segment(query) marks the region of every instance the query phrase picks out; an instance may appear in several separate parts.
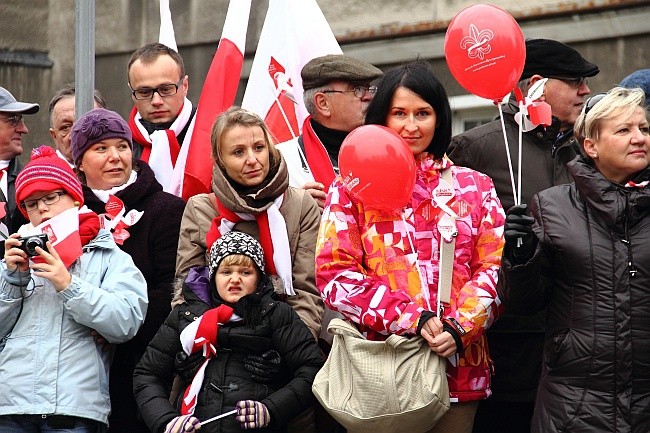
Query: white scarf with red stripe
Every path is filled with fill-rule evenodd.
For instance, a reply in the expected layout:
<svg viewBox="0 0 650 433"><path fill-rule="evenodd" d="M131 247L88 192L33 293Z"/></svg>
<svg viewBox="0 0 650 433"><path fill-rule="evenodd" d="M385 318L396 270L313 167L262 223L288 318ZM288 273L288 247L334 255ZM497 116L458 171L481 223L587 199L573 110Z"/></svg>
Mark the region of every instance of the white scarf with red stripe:
<svg viewBox="0 0 650 433"><path fill-rule="evenodd" d="M197 371L191 383L187 388L184 393L181 405L181 415L193 414L197 403L198 395L203 383L206 367L209 362L216 354L218 330L219 326L229 322L241 320L238 316L233 313L233 309L226 305L221 305L205 312L199 319L194 321L183 330L180 335L180 340L183 350L188 356L201 350L205 360Z"/></svg>
<svg viewBox="0 0 650 433"><path fill-rule="evenodd" d="M167 130L157 130L150 134L141 123L142 116L134 107L131 113L129 125L132 131L134 140L144 146L141 159L149 164L153 171L157 180L163 187L163 191L178 195L179 188L176 184L184 172L184 157L180 158L179 165L177 161L182 147L176 138L192 119L192 104L186 97L183 106L176 119ZM191 139L192 131L190 126L182 143L183 147L188 146Z"/></svg>
<svg viewBox="0 0 650 433"><path fill-rule="evenodd" d="M268 275L277 275L282 281L286 295L294 297L295 293L292 282L292 263L286 223L284 218L280 211L284 195L279 195L268 209L259 214L236 213L228 209L217 199L216 204L219 215L213 219L212 225L206 236L207 249L222 235L232 230L237 223L244 221L257 221L260 234L260 243L264 252L265 264L265 270Z"/></svg>

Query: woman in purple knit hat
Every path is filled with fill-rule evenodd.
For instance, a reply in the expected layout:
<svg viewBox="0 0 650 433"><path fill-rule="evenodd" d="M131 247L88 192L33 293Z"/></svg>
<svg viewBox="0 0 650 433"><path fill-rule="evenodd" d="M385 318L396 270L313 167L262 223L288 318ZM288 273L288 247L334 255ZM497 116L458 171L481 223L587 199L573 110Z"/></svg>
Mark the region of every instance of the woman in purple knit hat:
<svg viewBox="0 0 650 433"><path fill-rule="evenodd" d="M151 340L171 309L175 263L181 219L185 205L182 199L164 191L148 164L132 157L132 131L118 113L99 108L88 112L75 122L71 135L72 153L78 176L81 181L86 205L102 217L104 226L110 229L120 248L132 257L137 267L145 275L149 300L149 309L143 326L132 340L118 346L111 369L110 388L112 411L109 421L109 432L150 433L143 422L139 419L132 389L133 370Z"/></svg>

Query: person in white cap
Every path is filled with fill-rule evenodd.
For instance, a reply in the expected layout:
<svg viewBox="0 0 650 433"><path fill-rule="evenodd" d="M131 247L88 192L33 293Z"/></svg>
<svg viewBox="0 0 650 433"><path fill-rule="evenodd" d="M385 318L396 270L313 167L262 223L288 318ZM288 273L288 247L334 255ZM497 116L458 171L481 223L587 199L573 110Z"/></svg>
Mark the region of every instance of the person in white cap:
<svg viewBox="0 0 650 433"><path fill-rule="evenodd" d="M0 214L4 214L0 219L0 230L5 236L16 231L22 225L28 222L26 218L16 208L14 184L16 177L23 167L17 156L23 153L22 135L29 132L22 115L38 113L40 106L34 103L19 102L6 88L0 87L0 202L7 204L4 209L0 208Z"/></svg>

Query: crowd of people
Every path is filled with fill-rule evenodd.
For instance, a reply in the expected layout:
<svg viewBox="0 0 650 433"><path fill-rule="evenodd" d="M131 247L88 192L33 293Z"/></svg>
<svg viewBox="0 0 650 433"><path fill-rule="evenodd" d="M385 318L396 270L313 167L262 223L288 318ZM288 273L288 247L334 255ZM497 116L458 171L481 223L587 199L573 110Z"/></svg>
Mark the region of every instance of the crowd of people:
<svg viewBox="0 0 650 433"><path fill-rule="evenodd" d="M17 101L7 89L0 87L0 231L4 241L0 271L0 384L0 433L34 432L123 433L240 432L345 432L316 400L310 387L332 344L326 325L335 316L355 324L368 340L385 341L390 335L421 336L432 351L446 359L451 407L430 432L650 432L650 312L650 256L644 244L650 233L650 144L648 98L650 70L635 71L610 90L592 97L588 82L600 69L567 44L547 39L526 40L526 61L517 87L524 93L541 82L553 122L522 133L521 202L513 192L507 153L518 155L517 103L512 97L501 118L452 137L452 113L446 90L428 62L416 61L383 70L345 54L312 58L302 69L303 96L308 115L299 138L278 144L261 117L245 109L232 107L214 119L211 136L212 191L182 200L171 188L170 170L187 137L197 107L187 98L188 78L181 55L161 43L148 44L133 53L126 69L134 106L127 120L107 108L101 93L94 93L95 108L76 118L74 85L57 90L49 105L52 145L35 148L25 168L20 163L26 116L39 112L38 104ZM349 133L364 124L386 126L406 142L416 168L415 185L401 214L367 206L349 188L339 172L339 151ZM450 302L436 309L443 243L455 238ZM65 218L74 222L75 250L50 228Z"/></svg>

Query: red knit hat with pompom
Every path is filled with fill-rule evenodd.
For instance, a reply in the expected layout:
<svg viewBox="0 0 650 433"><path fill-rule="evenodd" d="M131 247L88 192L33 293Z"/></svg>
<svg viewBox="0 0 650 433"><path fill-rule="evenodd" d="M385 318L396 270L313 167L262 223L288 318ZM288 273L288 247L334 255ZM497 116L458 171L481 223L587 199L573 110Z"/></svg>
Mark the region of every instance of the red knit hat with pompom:
<svg viewBox="0 0 650 433"><path fill-rule="evenodd" d="M48 192L60 189L65 190L75 201L79 202L79 206L83 206L84 200L82 186L80 182L66 161L60 158L52 148L43 145L31 151L31 160L18 175L15 182L15 189L17 206L23 215L27 218L27 212L20 205L26 198L36 192Z"/></svg>

